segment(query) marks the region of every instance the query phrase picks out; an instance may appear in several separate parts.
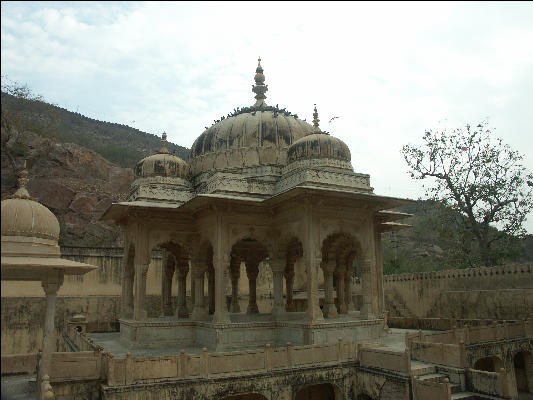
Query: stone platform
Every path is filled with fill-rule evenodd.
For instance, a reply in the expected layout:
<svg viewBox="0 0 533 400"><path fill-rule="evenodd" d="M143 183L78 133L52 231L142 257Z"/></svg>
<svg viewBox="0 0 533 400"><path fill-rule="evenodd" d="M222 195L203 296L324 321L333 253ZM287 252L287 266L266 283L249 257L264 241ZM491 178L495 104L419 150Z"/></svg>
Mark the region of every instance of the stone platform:
<svg viewBox="0 0 533 400"><path fill-rule="evenodd" d="M377 340L384 335L384 319L360 319L356 313L347 314L335 319L326 319L319 323L311 324L305 320L305 313L287 313L283 318L274 320L272 314L248 314L236 313L230 315L230 323L218 324L209 321L194 321L172 317L150 318L144 321L136 321L128 319L120 319L120 339L124 346L131 349L142 348L165 348L172 347L176 348L205 347L210 351L221 351L238 350L245 348L263 347L268 343L275 347L284 346L289 342L294 345L322 344L336 342L340 337L345 341L360 341Z"/></svg>

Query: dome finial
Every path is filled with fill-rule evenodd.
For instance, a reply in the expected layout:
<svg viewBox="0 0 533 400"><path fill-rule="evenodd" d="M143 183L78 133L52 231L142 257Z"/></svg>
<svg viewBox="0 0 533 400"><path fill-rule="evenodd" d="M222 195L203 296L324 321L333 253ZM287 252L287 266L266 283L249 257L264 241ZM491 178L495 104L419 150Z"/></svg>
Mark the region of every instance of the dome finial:
<svg viewBox="0 0 533 400"><path fill-rule="evenodd" d="M264 84L265 78L261 64L261 59L259 56L258 61L258 65L256 69L256 73L254 78L255 80L255 85L253 85L252 92L256 93L255 99L257 100L254 107L259 107L267 104L264 100L266 99L265 93L268 91L268 86Z"/></svg>
<svg viewBox="0 0 533 400"><path fill-rule="evenodd" d="M24 160L24 164L22 169L19 173L18 182L18 188L16 192L14 193L13 197L15 197L23 199L30 199L30 197L29 193L26 188L26 184L29 182L28 173L26 167L26 160Z"/></svg>
<svg viewBox="0 0 533 400"><path fill-rule="evenodd" d="M316 104L314 104L313 122L314 130L316 133L321 132L321 131L319 127L319 123L318 114L316 106Z"/></svg>
<svg viewBox="0 0 533 400"><path fill-rule="evenodd" d="M161 148L160 153L166 154L170 152L168 150L167 147L167 143L168 145L167 138L167 134L164 132L163 131L161 142Z"/></svg>

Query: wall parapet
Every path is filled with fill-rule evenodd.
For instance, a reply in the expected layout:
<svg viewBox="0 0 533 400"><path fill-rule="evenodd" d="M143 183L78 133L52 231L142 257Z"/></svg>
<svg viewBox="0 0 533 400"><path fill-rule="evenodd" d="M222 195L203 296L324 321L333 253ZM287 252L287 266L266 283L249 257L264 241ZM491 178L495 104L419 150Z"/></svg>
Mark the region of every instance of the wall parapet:
<svg viewBox="0 0 533 400"><path fill-rule="evenodd" d="M506 398L510 398L509 389L507 383L507 373L503 368L498 372L491 372L465 368L465 379L466 389L469 391L494 396L501 396Z"/></svg>
<svg viewBox="0 0 533 400"><path fill-rule="evenodd" d="M517 274L533 274L533 264L515 264L511 265L504 265L492 267L482 267L461 269L457 269L437 271L420 272L399 274L384 275L384 283L425 280L437 280L469 278L481 277L498 276Z"/></svg>

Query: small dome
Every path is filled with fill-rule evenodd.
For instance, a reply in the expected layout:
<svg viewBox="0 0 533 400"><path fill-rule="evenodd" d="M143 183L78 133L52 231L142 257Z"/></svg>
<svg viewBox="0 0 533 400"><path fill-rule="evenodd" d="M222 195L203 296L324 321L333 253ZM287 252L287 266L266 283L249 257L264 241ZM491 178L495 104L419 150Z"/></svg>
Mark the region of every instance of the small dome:
<svg viewBox="0 0 533 400"><path fill-rule="evenodd" d="M15 236L36 237L58 241L60 230L59 222L53 213L46 207L30 197L25 187L27 180L27 172L23 170L23 174L19 180L19 188L14 195L8 197L1 202L1 236Z"/></svg>
<svg viewBox="0 0 533 400"><path fill-rule="evenodd" d="M167 137L166 133L163 133L161 144L162 142L162 147L159 153L147 157L138 162L135 167L135 174L137 178L158 176L167 177L175 177L187 179L189 172L189 164L177 156L169 153L166 147L167 143L166 137Z"/></svg>
<svg viewBox="0 0 533 400"><path fill-rule="evenodd" d="M334 159L349 162L351 161L351 154L347 145L341 140L335 137L331 136L327 133L320 130L318 126L318 114L315 105L314 114L314 132L294 142L288 149L288 162L290 163L298 160L307 159Z"/></svg>

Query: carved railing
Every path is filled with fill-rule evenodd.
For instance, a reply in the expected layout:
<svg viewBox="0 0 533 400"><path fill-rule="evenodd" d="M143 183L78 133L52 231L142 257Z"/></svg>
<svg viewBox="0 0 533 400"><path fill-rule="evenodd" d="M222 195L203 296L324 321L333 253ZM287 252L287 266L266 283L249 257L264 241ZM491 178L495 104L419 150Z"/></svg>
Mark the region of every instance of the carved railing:
<svg viewBox="0 0 533 400"><path fill-rule="evenodd" d="M446 377L442 382L437 382L429 380L420 380L416 378L413 378L413 400L425 400L429 399L434 400L451 400L451 386L449 381Z"/></svg>
<svg viewBox="0 0 533 400"><path fill-rule="evenodd" d="M494 396L500 396L508 399L510 395L506 371L502 368L498 373L476 370L467 368L465 371L465 377L466 389L469 391Z"/></svg>
<svg viewBox="0 0 533 400"><path fill-rule="evenodd" d="M486 326L475 326L471 327L467 325L457 328L445 331L431 332L425 332L419 331L412 334L406 334L405 338L407 348L412 341L452 344L459 344L462 342L466 345L520 338L533 338L533 320L522 320L510 322L505 321L500 324L496 323Z"/></svg>

